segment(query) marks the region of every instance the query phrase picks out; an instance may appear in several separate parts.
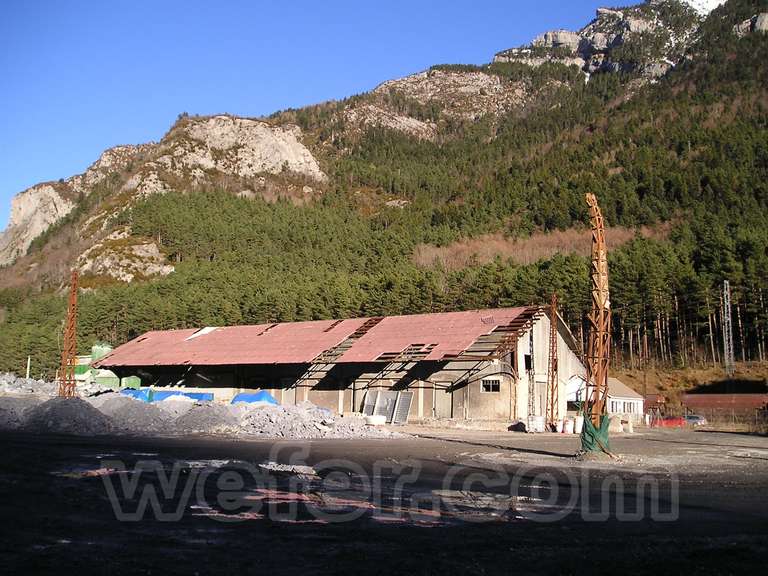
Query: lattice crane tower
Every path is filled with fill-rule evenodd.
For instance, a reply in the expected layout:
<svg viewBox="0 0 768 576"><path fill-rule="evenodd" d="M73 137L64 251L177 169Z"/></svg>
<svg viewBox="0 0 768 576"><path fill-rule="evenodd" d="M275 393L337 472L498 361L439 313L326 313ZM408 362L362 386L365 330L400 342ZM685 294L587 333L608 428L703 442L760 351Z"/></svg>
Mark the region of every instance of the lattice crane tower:
<svg viewBox="0 0 768 576"><path fill-rule="evenodd" d="M58 395L62 397L74 397L76 388L75 375L75 368L77 361L76 352L77 348L76 335L77 305L78 279L78 272L74 270L71 276L71 281L66 320L64 328L64 335L60 367L59 372L59 382Z"/></svg>
<svg viewBox="0 0 768 576"><path fill-rule="evenodd" d="M595 195L590 193L585 195L589 209L592 232L591 267L591 295L592 307L588 318L590 325L587 354L586 359L587 379L585 399L587 403L585 413L596 427L600 426L600 418L605 412L605 404L607 395L608 373L610 354L610 336L611 318L608 276L607 250L606 246L604 220Z"/></svg>
<svg viewBox="0 0 768 576"><path fill-rule="evenodd" d="M550 311L550 329L548 371L547 396L546 416L548 424L555 425L559 417L558 355L557 356L558 331L557 295L553 292L552 297Z"/></svg>

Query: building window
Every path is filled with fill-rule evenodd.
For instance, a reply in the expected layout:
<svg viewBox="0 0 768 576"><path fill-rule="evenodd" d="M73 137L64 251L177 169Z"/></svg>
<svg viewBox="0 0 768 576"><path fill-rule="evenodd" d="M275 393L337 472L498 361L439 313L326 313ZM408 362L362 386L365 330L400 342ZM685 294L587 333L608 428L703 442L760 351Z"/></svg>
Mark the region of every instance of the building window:
<svg viewBox="0 0 768 576"><path fill-rule="evenodd" d="M496 379L483 379L481 382L481 391L485 393L500 393L500 380Z"/></svg>

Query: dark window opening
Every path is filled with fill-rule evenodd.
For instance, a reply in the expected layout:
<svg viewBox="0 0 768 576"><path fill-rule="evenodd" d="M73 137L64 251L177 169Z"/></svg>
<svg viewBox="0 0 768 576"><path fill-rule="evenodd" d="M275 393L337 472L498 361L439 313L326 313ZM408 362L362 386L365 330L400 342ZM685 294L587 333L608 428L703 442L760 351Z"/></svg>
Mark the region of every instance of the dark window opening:
<svg viewBox="0 0 768 576"><path fill-rule="evenodd" d="M481 381L481 391L487 393L496 393L500 392L500 380L494 379L485 379Z"/></svg>

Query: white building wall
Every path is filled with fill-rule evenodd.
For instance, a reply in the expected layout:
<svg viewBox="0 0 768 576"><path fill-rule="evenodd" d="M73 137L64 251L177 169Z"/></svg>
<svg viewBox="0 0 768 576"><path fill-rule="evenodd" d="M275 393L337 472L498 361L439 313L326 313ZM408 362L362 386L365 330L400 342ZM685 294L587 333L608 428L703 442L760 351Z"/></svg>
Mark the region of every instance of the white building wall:
<svg viewBox="0 0 768 576"><path fill-rule="evenodd" d="M544 415L546 411L546 387L548 379L549 338L550 334L550 318L545 314L537 320L533 326L533 340L534 372L536 400L534 404L535 415ZM567 405L566 383L572 376L585 374L585 369L580 359L567 343L561 330L558 335L558 410L561 417L565 417ZM529 376L525 368L525 355L529 353L530 345L530 330L518 340L516 364L519 374L517 389L516 418L525 419L528 415L528 402Z"/></svg>
<svg viewBox="0 0 768 576"><path fill-rule="evenodd" d="M643 419L644 413L644 402L642 398L624 397L619 397L611 396L609 392L606 412L610 415L618 415L625 419L640 423Z"/></svg>

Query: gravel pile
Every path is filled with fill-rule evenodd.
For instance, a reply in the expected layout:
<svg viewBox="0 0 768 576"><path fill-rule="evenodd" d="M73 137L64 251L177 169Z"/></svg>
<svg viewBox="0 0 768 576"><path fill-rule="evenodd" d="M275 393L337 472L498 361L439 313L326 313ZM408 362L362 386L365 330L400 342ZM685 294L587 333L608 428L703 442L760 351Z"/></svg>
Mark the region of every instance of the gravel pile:
<svg viewBox="0 0 768 576"><path fill-rule="evenodd" d="M398 435L384 429L366 425L364 418L357 416L336 417L329 411L308 402L286 406L240 403L232 405L209 402L199 402L185 397L177 396L153 403L147 403L132 397L112 392L102 392L83 399L46 398L41 389L55 395L57 388L52 384L2 375L2 385L10 384L16 396L5 396L0 393L0 430L24 429L28 431L62 433L80 435L113 433L144 434L186 434L190 433L221 434L246 437L311 439L318 438L384 438Z"/></svg>
<svg viewBox="0 0 768 576"><path fill-rule="evenodd" d="M0 430L12 430L20 428L24 425L27 419L28 412L43 400L35 396L30 395L21 397L10 397L2 398L2 402L0 405Z"/></svg>
<svg viewBox="0 0 768 576"><path fill-rule="evenodd" d="M254 408L245 413L240 420L240 434L271 437L303 438L307 439L318 438L384 437L392 437L392 433L383 429L367 426L363 417L356 416L334 417L330 411L318 407L308 402L303 402L297 405L279 406L263 406Z"/></svg>
<svg viewBox="0 0 768 576"><path fill-rule="evenodd" d="M58 383L18 377L10 373L4 373L0 375L0 394L19 395L25 395L56 396L58 393ZM78 395L85 397L100 393L111 389L106 388L99 384L93 383L86 384L78 383L76 387Z"/></svg>
<svg viewBox="0 0 768 576"><path fill-rule="evenodd" d="M160 410L166 414L169 418L174 420L183 415L187 412L195 405L196 401L190 398L179 395L169 397L161 401L154 403Z"/></svg>
<svg viewBox="0 0 768 576"><path fill-rule="evenodd" d="M88 399L89 403L111 419L116 430L139 434L164 432L168 431L173 416L163 411L155 404L148 404L129 396L116 393L104 394Z"/></svg>
<svg viewBox="0 0 768 576"><path fill-rule="evenodd" d="M236 433L238 429L238 419L230 410L230 406L208 402L194 403L191 408L175 420L173 427L176 432L183 433Z"/></svg>
<svg viewBox="0 0 768 576"><path fill-rule="evenodd" d="M0 374L0 394L11 394L15 395L24 394L35 394L51 396L56 394L58 390L57 384L53 382L46 382L42 380L29 379L16 376L10 373Z"/></svg>
<svg viewBox="0 0 768 576"><path fill-rule="evenodd" d="M24 429L36 432L47 432L80 435L105 434L113 431L114 427L110 418L84 400L77 398L63 398L55 397L32 408L26 413L26 421L23 425Z"/></svg>

